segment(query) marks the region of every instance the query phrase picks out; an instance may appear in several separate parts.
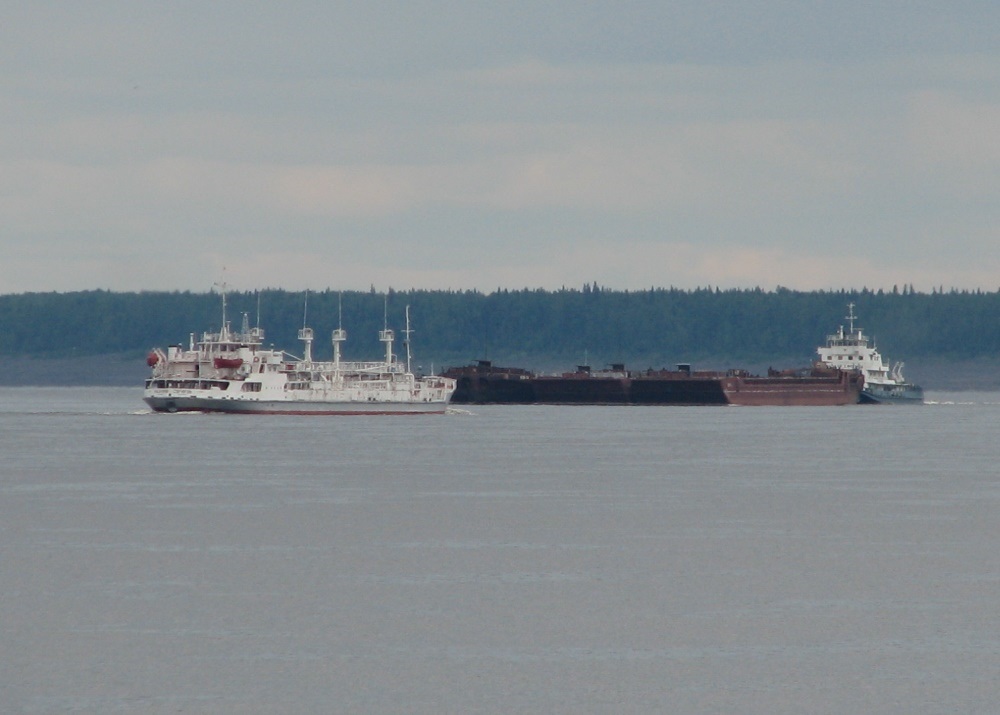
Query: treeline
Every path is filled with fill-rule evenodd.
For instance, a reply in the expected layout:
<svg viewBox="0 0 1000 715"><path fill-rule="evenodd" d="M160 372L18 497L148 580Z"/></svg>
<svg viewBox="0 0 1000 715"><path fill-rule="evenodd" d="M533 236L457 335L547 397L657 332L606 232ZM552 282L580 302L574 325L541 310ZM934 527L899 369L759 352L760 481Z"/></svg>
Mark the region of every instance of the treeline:
<svg viewBox="0 0 1000 715"><path fill-rule="evenodd" d="M800 292L786 289L652 289L635 291L610 290L591 283L578 289L470 291L424 290L290 292L277 289L226 294L226 318L237 329L244 318L265 329L266 341L294 353L300 349L296 331L306 323L316 331L314 353L319 359L331 353L329 333L340 324L349 332L344 357L355 359L375 358L383 352L376 333L386 324L397 332L397 353L403 353L404 307L410 305L414 358L426 368L465 363L477 359L535 368L588 362L596 367L620 361L634 367L661 366L683 361L739 364L794 359L808 362L826 335L845 323L849 303L854 303L858 322L890 358L912 361L920 358L971 359L1000 355L1000 293L976 291L854 290ZM27 293L0 296L0 355L62 358L114 353L140 356L153 346L188 342L189 333L218 329L222 321L222 296L217 293L167 292L124 293L98 290L66 293Z"/></svg>

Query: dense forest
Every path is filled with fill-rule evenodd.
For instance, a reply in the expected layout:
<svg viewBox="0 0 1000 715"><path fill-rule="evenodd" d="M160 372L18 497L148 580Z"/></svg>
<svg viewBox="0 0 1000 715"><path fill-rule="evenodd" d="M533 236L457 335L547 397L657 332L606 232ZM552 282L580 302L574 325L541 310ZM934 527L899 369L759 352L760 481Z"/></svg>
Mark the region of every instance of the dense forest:
<svg viewBox="0 0 1000 715"><path fill-rule="evenodd" d="M858 322L890 359L905 359L910 366L920 360L972 360L1000 356L1000 293L938 290L923 294L907 286L889 291L811 291L706 288L690 290L652 288L638 291L609 290L594 284L580 288L479 291L420 290L290 292L276 289L227 293L227 319L237 328L244 317L265 330L266 341L294 353L300 350L296 331L306 323L317 333L315 355L320 359L332 353L328 337L339 322L349 333L344 355L354 360L380 356L377 332L386 324L402 335L405 306L410 306L414 359L427 370L489 357L493 362L545 370L567 368L585 361L597 367L618 361L637 368L692 362L709 367L778 364L806 364L826 335L845 322L849 303L854 303ZM187 342L190 334L221 327L223 300L219 293L165 292L124 293L96 290L65 293L26 293L0 296L0 357L57 359L114 354L138 361L153 346Z"/></svg>

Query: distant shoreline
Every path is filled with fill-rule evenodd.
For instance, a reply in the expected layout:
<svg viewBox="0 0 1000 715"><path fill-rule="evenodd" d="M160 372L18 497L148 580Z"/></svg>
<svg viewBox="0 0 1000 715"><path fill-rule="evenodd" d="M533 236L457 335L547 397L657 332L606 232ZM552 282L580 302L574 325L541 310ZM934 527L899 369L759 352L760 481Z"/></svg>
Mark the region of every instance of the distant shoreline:
<svg viewBox="0 0 1000 715"><path fill-rule="evenodd" d="M136 357L133 352L70 358L50 358L0 357L0 386L76 386L141 387L149 372L144 357ZM908 380L921 385L926 390L953 391L1000 391L1000 359L918 360L906 364L904 373ZM745 368L753 372L766 372L768 365L740 364L738 360L716 359L701 361L706 367L722 365ZM794 367L793 362L781 361L773 367ZM566 371L574 366L566 365Z"/></svg>

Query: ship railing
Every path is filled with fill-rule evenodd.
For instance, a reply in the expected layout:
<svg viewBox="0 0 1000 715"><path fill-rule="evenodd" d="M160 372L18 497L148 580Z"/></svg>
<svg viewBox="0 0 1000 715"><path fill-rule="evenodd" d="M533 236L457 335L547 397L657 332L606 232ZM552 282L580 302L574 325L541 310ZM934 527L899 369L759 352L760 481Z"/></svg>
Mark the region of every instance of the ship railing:
<svg viewBox="0 0 1000 715"><path fill-rule="evenodd" d="M254 352L261 347L262 343L258 341L235 339L236 340L220 339L218 335L204 334L198 344L202 351L207 352L221 352L234 351L243 348L249 349Z"/></svg>
<svg viewBox="0 0 1000 715"><path fill-rule="evenodd" d="M373 374L401 374L406 372L405 365L397 363L387 363L383 361L372 361L368 362L360 361L340 361L339 363L327 362L322 364L324 370L337 370L342 373L359 372Z"/></svg>
<svg viewBox="0 0 1000 715"><path fill-rule="evenodd" d="M853 333L845 334L840 333L827 335L826 339L829 346L849 346L866 345L870 341L869 337L858 330Z"/></svg>
<svg viewBox="0 0 1000 715"><path fill-rule="evenodd" d="M283 366L284 371L337 373L344 374L353 373L407 375L406 364L396 362L388 363L384 361L307 361L286 351L274 354L282 356L278 360Z"/></svg>

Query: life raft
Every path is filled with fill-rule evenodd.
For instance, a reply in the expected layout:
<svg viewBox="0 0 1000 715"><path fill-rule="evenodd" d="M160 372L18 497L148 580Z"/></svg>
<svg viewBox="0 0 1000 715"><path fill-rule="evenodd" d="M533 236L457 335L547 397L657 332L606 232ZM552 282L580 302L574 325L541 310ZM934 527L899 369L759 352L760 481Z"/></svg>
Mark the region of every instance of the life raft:
<svg viewBox="0 0 1000 715"><path fill-rule="evenodd" d="M216 357L213 361L214 366L216 369L229 368L239 368L243 363L243 358L232 358Z"/></svg>

